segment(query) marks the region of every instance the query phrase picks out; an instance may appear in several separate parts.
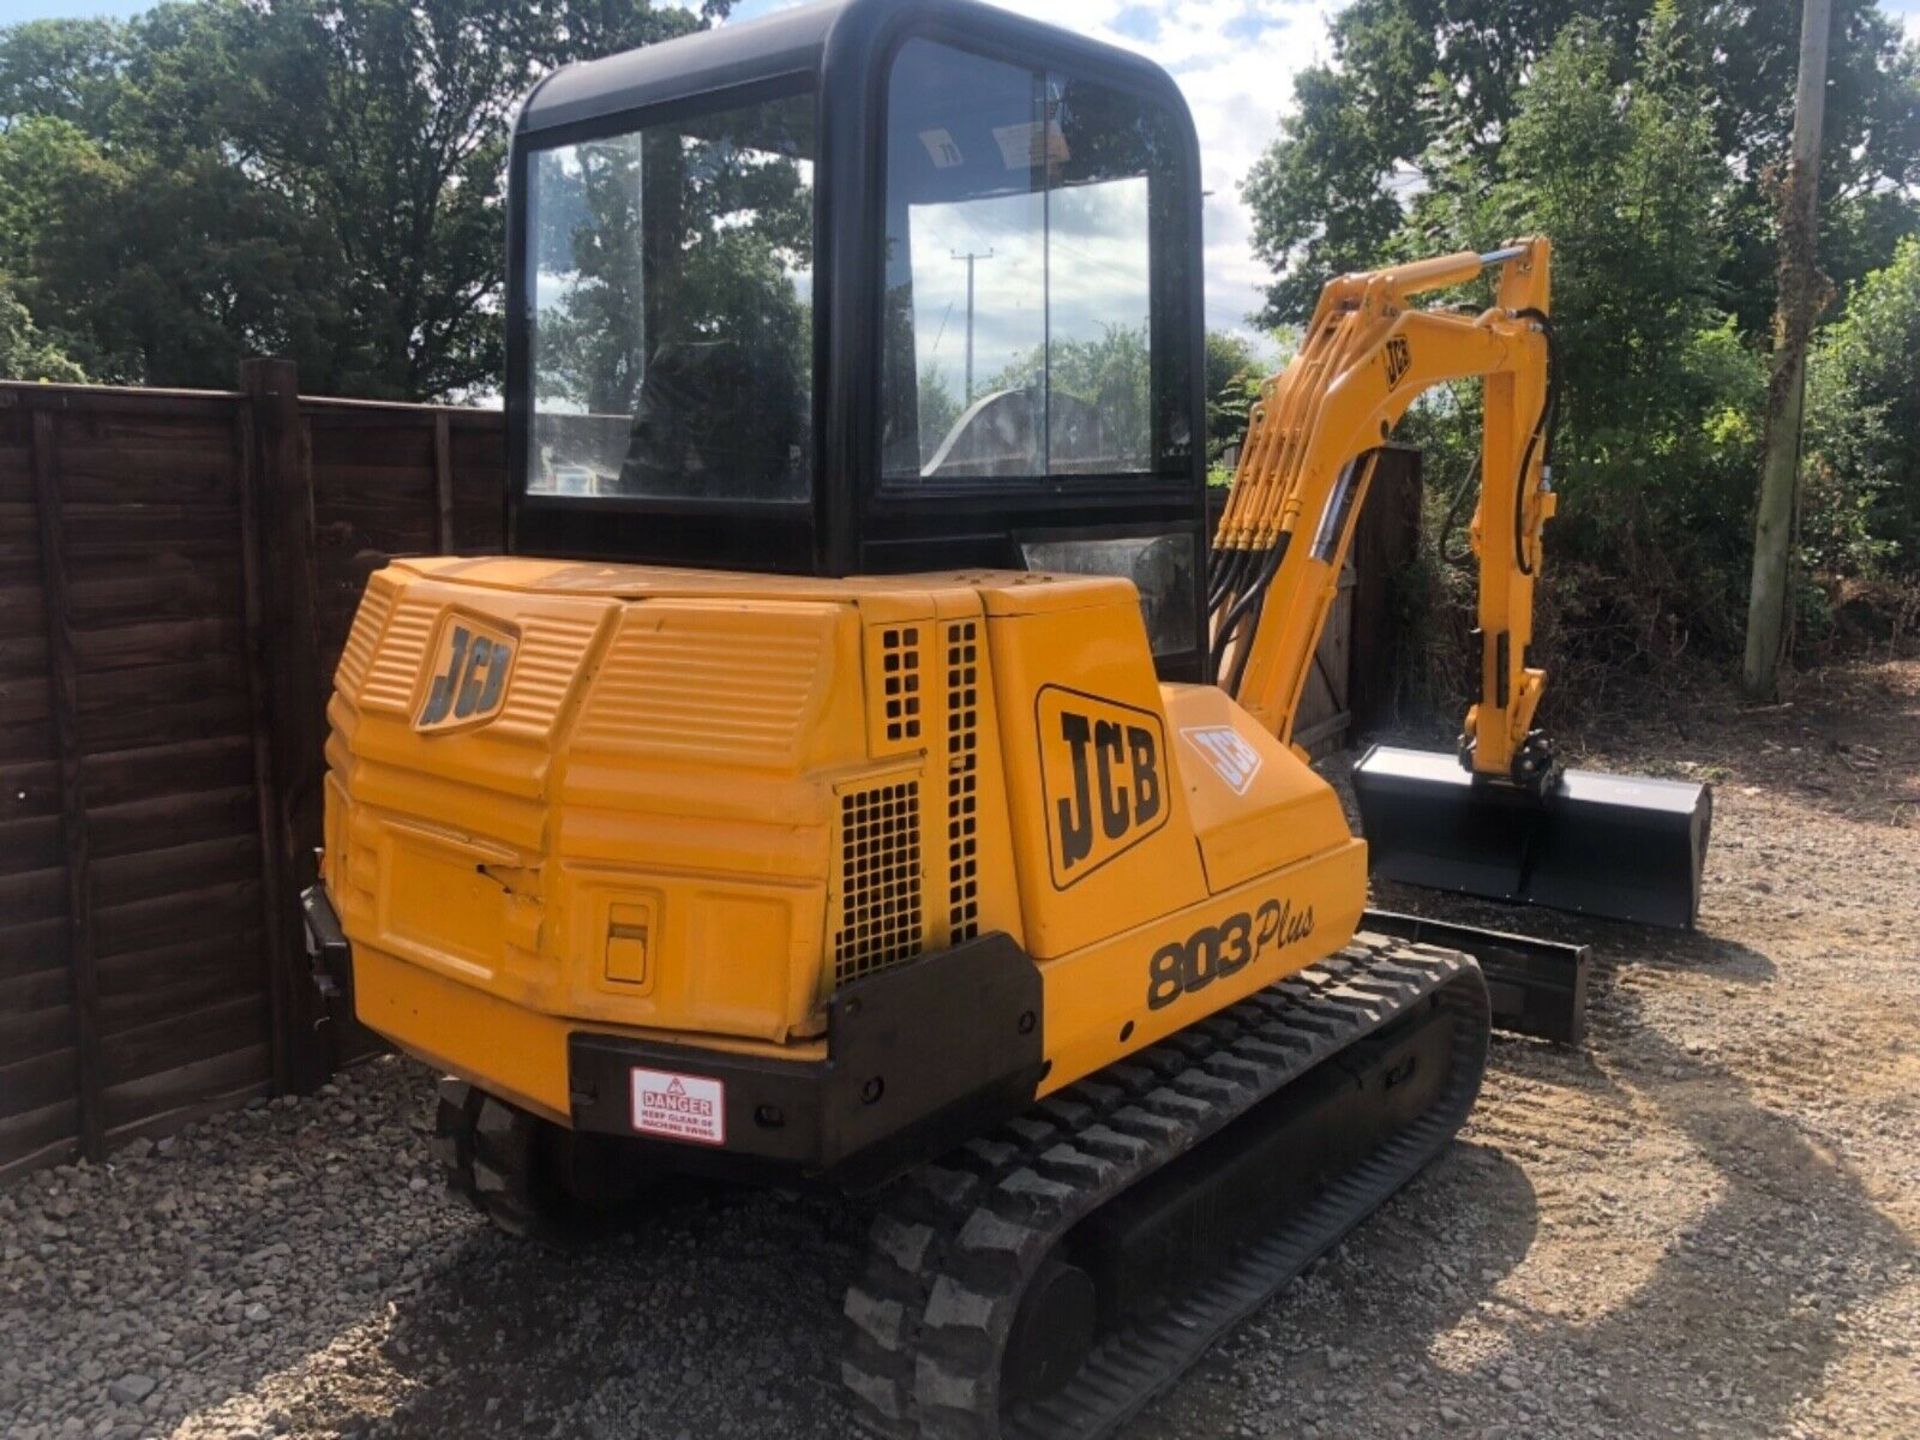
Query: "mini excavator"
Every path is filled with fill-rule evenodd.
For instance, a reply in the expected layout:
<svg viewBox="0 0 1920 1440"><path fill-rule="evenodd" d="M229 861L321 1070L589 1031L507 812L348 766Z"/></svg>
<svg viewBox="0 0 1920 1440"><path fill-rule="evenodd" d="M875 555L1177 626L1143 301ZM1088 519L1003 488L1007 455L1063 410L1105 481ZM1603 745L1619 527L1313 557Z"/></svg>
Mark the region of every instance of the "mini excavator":
<svg viewBox="0 0 1920 1440"><path fill-rule="evenodd" d="M311 949L366 1026L443 1071L435 1145L454 1187L511 1233L560 1238L671 1174L878 1190L869 1257L846 1297L842 1379L858 1423L888 1437L1106 1435L1446 1146L1476 1099L1492 1024L1570 1039L1577 1029L1580 951L1365 910L1369 868L1481 894L1684 925L1696 907L1707 798L1695 788L1562 772L1533 722L1545 678L1528 653L1556 403L1545 239L1334 280L1285 370L1262 389L1217 528L1206 507L1199 164L1191 118L1172 80L1142 58L965 0L843 0L558 70L530 94L515 124L509 169L508 554L396 560L369 580L331 698L322 882L305 895ZM1481 379L1486 451L1476 519L1482 661L1458 756L1375 749L1355 776L1369 845L1290 738L1349 539L1395 421L1433 384ZM1477 314L1411 302L1486 277L1493 303Z"/></svg>

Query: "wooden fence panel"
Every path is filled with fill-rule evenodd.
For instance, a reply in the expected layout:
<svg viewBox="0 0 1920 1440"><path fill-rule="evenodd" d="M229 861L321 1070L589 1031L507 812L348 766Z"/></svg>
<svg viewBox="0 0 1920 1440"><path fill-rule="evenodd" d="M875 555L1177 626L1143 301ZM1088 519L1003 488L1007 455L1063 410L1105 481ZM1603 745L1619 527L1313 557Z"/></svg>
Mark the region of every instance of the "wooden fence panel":
<svg viewBox="0 0 1920 1440"><path fill-rule="evenodd" d="M500 549L504 532L504 433L499 413L297 398L293 367L267 360L243 366L241 391L216 393L0 384L0 1173L78 1153L93 1155L250 1094L309 1088L371 1040L341 1016L323 1017L307 981L294 900L318 840L325 695L365 577L394 554Z"/></svg>
<svg viewBox="0 0 1920 1440"><path fill-rule="evenodd" d="M54 1155L81 1131L77 1044L67 871L69 839L63 745L55 727L55 685L49 661L49 614L45 599L46 541L37 493L36 416L12 407L0 411L0 1161Z"/></svg>
<svg viewBox="0 0 1920 1440"><path fill-rule="evenodd" d="M60 494L73 592L92 604L70 606L89 846L83 883L92 935L98 1057L78 1079L100 1087L102 1134L81 1136L84 1150L174 1123L178 1113L267 1088L272 1038L262 987L260 830L252 809L208 803L196 780L174 767L182 751L197 756L209 742L242 749L253 733L242 595L233 561L240 539L240 477L233 437L235 408L230 398L149 396L110 392L39 410L38 422L56 427ZM198 600L192 609L163 598L170 589Z"/></svg>
<svg viewBox="0 0 1920 1440"><path fill-rule="evenodd" d="M233 396L10 386L0 396L0 506L4 506L0 666L30 658L32 626L39 625L39 677L6 668L0 791L11 799L0 847L0 886L15 891L0 908L0 1166L75 1147L94 1156L132 1135L173 1125L181 1112L265 1089L272 1038L262 997L260 840L249 751L252 730L238 566L239 515ZM30 520L40 570L36 586L16 550Z"/></svg>

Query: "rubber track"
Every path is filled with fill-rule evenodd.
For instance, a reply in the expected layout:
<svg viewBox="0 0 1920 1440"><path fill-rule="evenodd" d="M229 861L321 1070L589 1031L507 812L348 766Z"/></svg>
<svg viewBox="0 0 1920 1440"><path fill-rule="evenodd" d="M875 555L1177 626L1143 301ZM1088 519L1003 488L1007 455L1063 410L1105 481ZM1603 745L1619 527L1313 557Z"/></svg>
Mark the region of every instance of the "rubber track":
<svg viewBox="0 0 1920 1440"><path fill-rule="evenodd" d="M531 1190L536 1121L533 1117L450 1075L439 1081L434 1135L429 1146L442 1167L451 1190L464 1196L500 1229L514 1236L558 1244L564 1237L542 1213Z"/></svg>
<svg viewBox="0 0 1920 1440"><path fill-rule="evenodd" d="M1477 965L1455 952L1362 934L1342 952L1040 1102L1028 1114L901 1179L874 1224L867 1268L845 1297L848 1330L841 1371L863 1429L907 1440L1060 1440L1109 1434L1177 1378L1219 1337L1262 1304L1444 1149L1471 1109L1483 1074L1489 1024L1488 996ZM1167 1308L1101 1340L1079 1373L1054 1395L1001 1414L1000 1363L1019 1300L1044 1257L1080 1220L1311 1069L1430 999L1455 1015L1454 1070L1433 1107Z"/></svg>

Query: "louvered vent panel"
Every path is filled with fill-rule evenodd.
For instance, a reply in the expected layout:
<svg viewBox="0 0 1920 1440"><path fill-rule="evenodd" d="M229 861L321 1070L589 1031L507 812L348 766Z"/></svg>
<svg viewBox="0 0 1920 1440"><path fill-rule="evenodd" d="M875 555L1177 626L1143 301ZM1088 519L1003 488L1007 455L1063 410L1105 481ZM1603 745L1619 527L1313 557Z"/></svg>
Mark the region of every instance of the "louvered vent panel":
<svg viewBox="0 0 1920 1440"><path fill-rule="evenodd" d="M630 620L615 640L595 680L577 733L581 746L610 749L638 749L721 764L796 767L815 707L821 672L832 664L828 623L810 615L789 619L770 615L752 629L724 629L717 622L736 618L666 611L672 622L647 628Z"/></svg>
<svg viewBox="0 0 1920 1440"><path fill-rule="evenodd" d="M365 679L392 607L394 587L382 577L375 576L368 583L341 654L335 677L336 688L350 699L357 702L360 686Z"/></svg>
<svg viewBox="0 0 1920 1440"><path fill-rule="evenodd" d="M970 620L945 626L947 755L947 821L949 876L949 943L956 944L975 937L979 932L978 906L978 622Z"/></svg>
<svg viewBox="0 0 1920 1440"><path fill-rule="evenodd" d="M921 948L922 908L920 825L920 788L917 780L902 780L840 795L841 894L839 923L835 938L835 980L842 985L919 954Z"/></svg>
<svg viewBox="0 0 1920 1440"><path fill-rule="evenodd" d="M575 616L538 616L523 621L505 702L492 731L542 737L550 734L594 639L602 614L591 613Z"/></svg>
<svg viewBox="0 0 1920 1440"><path fill-rule="evenodd" d="M440 608L436 600L404 595L393 610L362 687L360 698L364 707L405 713L409 709L432 630Z"/></svg>
<svg viewBox="0 0 1920 1440"><path fill-rule="evenodd" d="M920 626L907 625L886 628L882 633L882 656L885 732L888 742L916 741L921 736L921 707Z"/></svg>

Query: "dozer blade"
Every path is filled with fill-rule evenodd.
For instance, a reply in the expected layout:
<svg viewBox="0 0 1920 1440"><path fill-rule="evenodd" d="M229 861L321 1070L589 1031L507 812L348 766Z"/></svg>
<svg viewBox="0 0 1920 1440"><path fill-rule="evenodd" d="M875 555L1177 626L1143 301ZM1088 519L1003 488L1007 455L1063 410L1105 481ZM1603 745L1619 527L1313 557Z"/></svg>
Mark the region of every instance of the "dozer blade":
<svg viewBox="0 0 1920 1440"><path fill-rule="evenodd" d="M1569 770L1539 799L1515 787L1477 780L1450 755L1375 745L1354 768L1353 782L1373 874L1404 883L1607 918L1685 929L1696 922L1711 814L1711 790L1700 784Z"/></svg>
<svg viewBox="0 0 1920 1440"><path fill-rule="evenodd" d="M1359 930L1458 951L1474 958L1487 982L1493 1029L1578 1046L1584 1039L1592 948L1406 914L1369 909L1363 913Z"/></svg>

